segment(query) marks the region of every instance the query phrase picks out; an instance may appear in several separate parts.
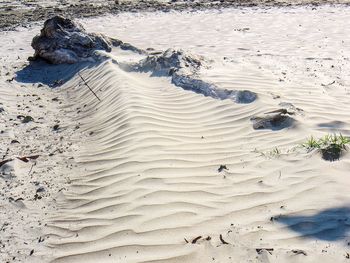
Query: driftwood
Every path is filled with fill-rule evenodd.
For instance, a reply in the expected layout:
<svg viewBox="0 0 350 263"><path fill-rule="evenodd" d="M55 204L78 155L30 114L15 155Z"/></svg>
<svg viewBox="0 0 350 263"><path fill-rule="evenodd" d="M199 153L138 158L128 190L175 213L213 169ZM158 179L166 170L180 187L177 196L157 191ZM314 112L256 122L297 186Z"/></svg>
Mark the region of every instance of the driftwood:
<svg viewBox="0 0 350 263"><path fill-rule="evenodd" d="M253 128L256 129L268 129L277 130L289 127L293 124L294 120L293 118L288 115L293 115L285 109L279 109L277 110L266 113L268 115L261 117L252 117L251 120L253 123Z"/></svg>
<svg viewBox="0 0 350 263"><path fill-rule="evenodd" d="M34 37L32 41L32 46L35 51L35 53L31 60L41 58L53 64L61 64L65 63L72 64L77 62L90 60L95 50L104 50L108 52L111 51L112 44L109 38L102 35L101 34L87 33L83 27L83 26L69 19L64 18L60 16L56 16L45 21L44 26L40 34Z"/></svg>

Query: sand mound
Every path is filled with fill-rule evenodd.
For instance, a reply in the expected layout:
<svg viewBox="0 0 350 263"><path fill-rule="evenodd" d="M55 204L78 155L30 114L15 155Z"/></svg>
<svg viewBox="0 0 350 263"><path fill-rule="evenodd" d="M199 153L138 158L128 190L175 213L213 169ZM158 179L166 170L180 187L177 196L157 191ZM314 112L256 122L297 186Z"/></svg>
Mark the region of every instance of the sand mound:
<svg viewBox="0 0 350 263"><path fill-rule="evenodd" d="M172 83L187 90L189 90L217 99L229 99L239 103L252 103L257 97L256 93L246 90L241 91L239 90L229 90L220 88L214 84L201 79L199 74L202 67L208 67L204 58L199 56L194 55L181 50L169 49L158 55L149 56L143 60L129 67L130 68L136 71L145 72L152 72L152 76L171 76Z"/></svg>
<svg viewBox="0 0 350 263"><path fill-rule="evenodd" d="M275 257L284 262L293 262L294 258L314 260L318 255L299 238L317 234L322 240L330 233L337 238L336 228L345 226L343 222L334 222L340 216L331 213L328 224L308 224L308 220L324 221L326 217L315 215L314 211L298 210L301 201L306 198L312 202L319 199L318 193L328 187L329 179L317 177L307 169L320 165L325 166L320 158L313 159L313 163L299 156L291 155L273 161L276 165L271 167L271 161L252 153L255 147L261 147L265 143L275 145L283 138L282 134L271 135L273 131L258 134L250 127L249 118L253 104L245 105L233 103L229 100L218 100L175 87L168 79L135 72L126 72L110 59L95 67L80 72L101 99L101 103L83 84L79 77L74 77L62 87L62 92L68 92L73 105L80 109L76 117L82 129L91 135L88 144L84 144L76 160L85 170L77 173L71 189L67 194L61 210L52 221L48 236L57 262L112 262L121 259L125 262L209 262L213 259L228 263L233 258L242 263L251 258L255 262L268 262ZM297 209L299 215L290 215L288 211ZM295 167L295 159L303 164ZM72 87L76 87L73 93L69 92ZM323 184L317 189L314 184ZM326 196L333 196L331 191ZM328 258L335 258L333 253Z"/></svg>

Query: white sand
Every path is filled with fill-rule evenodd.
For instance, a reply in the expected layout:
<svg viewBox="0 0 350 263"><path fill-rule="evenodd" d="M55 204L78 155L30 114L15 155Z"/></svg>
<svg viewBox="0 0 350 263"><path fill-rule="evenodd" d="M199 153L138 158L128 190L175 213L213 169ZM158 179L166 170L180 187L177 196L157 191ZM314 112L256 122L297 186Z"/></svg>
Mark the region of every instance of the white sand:
<svg viewBox="0 0 350 263"><path fill-rule="evenodd" d="M6 193L0 219L10 221L16 233L7 229L6 236L10 245L0 249L2 260L14 255L21 258L20 262L47 262L49 257L58 262L347 262L350 186L349 174L350 162L348 153L336 162L323 161L319 154L294 148L311 135L318 136L334 132L349 135L349 78L350 8L323 7L316 10L309 8L287 9L245 9L182 14L127 14L81 21L88 30L107 34L142 48L166 49L170 47L181 48L204 56L211 61L211 68L201 72L202 78L226 89L246 89L258 93L258 100L250 104L237 104L229 100L218 100L176 87L166 77L151 77L146 73L127 73L110 60L80 72L103 101L98 101L76 74L60 88L52 91L45 87L37 88L14 81L10 83L4 81L12 77L17 54L21 55L18 64L31 52L28 43L38 28L0 34L3 50L0 89L1 99L10 117L20 113L16 106L19 102L31 108L34 119L44 115L46 120L35 133L25 133L29 127L8 122L8 116L1 113L1 125L8 125L5 135L0 135L2 145L7 145L11 130L38 154L48 154L46 147L58 148L68 146L61 154L39 157L36 161L41 164L40 177L51 182L47 196L38 203L28 199L30 179L21 174L26 187L24 196L20 187L10 186L11 195L24 198L23 202L29 209L10 206ZM278 108L282 101L304 110L294 116L296 123L293 127L277 131L253 129L249 118ZM14 94L39 93L46 105L38 110L35 104ZM46 241L35 245L35 253L29 257L30 247L22 243L36 239L42 234ZM135 59L134 55L114 50L112 56L118 61ZM52 133L54 119L60 119L64 128L58 133ZM35 227L36 233L27 227L42 219L48 227ZM9 157L28 154L20 148L14 148ZM36 217L11 220L11 213ZM12 173L19 176L26 167L20 167ZM47 101L58 96L63 104ZM218 172L219 165L226 165L229 170ZM0 177L1 190L9 186ZM198 236L202 237L194 244L185 243L190 242ZM67 73L75 67L61 69ZM280 154L272 153L276 146ZM22 242L17 248L13 241ZM27 231L20 237L21 228ZM68 189L59 192L61 186ZM50 168L57 172L44 171Z"/></svg>

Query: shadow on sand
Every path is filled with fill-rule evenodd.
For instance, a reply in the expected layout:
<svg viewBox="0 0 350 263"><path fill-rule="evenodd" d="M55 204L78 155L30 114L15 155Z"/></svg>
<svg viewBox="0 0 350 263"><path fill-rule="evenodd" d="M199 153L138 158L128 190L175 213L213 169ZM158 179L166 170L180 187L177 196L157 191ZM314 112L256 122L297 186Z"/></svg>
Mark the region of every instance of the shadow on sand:
<svg viewBox="0 0 350 263"><path fill-rule="evenodd" d="M350 207L340 207L336 208L327 209L321 212L314 215L306 216L298 215L282 216L277 219L279 222L285 225L292 230L299 233L304 237L314 238L327 241L334 241L346 239L349 235L350 225Z"/></svg>
<svg viewBox="0 0 350 263"><path fill-rule="evenodd" d="M82 62L74 64L64 64L56 65L50 64L43 60L36 60L38 61L33 61L28 65L21 69L22 70L17 71L15 79L17 82L26 83L39 83L53 87L57 87L63 84L69 80L73 77L80 71L83 69L95 67L102 62Z"/></svg>

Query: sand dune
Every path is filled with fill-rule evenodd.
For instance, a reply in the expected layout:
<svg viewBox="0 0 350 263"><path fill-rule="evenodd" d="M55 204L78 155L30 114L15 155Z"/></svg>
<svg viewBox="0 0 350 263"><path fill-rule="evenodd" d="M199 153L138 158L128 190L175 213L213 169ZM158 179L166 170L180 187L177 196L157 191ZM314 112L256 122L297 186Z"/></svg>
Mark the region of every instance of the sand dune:
<svg viewBox="0 0 350 263"><path fill-rule="evenodd" d="M289 250L292 262L296 256L292 250L304 248L309 241L301 242L300 237L311 235L331 235L339 225L331 213L329 223L308 227L308 213L312 214L325 204L325 200L337 198L337 193L343 192L348 186L339 184L316 167L330 167L318 156L305 158L305 154L293 153L273 160L260 156L254 150L268 147L289 147L301 139L303 116L297 117L299 123L296 127L276 133L269 131L253 132L249 117L270 109L272 99L265 98L263 87L257 85L269 81L245 75L245 81L259 92L259 102L241 105L231 100L213 99L172 85L168 78L152 77L143 73L125 72L110 60L96 67L81 72L102 100L98 101L86 87L79 85L79 78L75 78L66 83L63 90L70 93L69 100L81 107L87 105L77 117L85 131L92 132L90 143L83 148L77 162L86 169L80 178L75 181L57 221L52 221L55 228L51 242L57 250L57 262L94 262L102 258L107 262L118 260L125 262L181 261L190 262L207 262L219 252L208 252L222 249L221 234L225 241L244 250L253 248L246 257L257 261L255 248L272 247L277 250ZM232 251L220 260L229 262L236 254ZM298 215L305 215L305 220L288 214L296 210ZM285 222L289 227L306 232L294 233L281 222ZM199 236L203 236L195 244L186 244ZM218 171L219 165L226 165L228 170ZM211 247L206 254L199 251L204 248ZM279 219L280 215L287 215L285 219Z"/></svg>
<svg viewBox="0 0 350 263"><path fill-rule="evenodd" d="M100 31L112 37L118 37L144 49L151 47L160 50L180 48L205 57L209 66L196 72L196 77L223 90L248 90L257 94L257 99L247 104L236 103L235 99L207 96L172 83L172 77L155 76L150 72L126 71L122 64L139 61L143 56L116 48L99 63L55 67L67 81L53 92L63 100L58 107L68 131L65 135L76 149L66 153L65 158L74 157L75 167L69 170L70 184L56 200L55 207L46 220L45 237L46 250L40 255L49 255L54 262L300 262L347 262L349 219L349 155L345 154L339 161L331 162L323 160L318 152L309 153L298 146L310 135L322 135L328 132L340 132L349 136L348 74L347 27L338 28L349 16L349 10L333 7L325 7L315 14L312 9L232 10L194 13L181 15L183 19L173 19L180 14L132 14L102 18L83 21L91 31ZM293 125L279 129L254 130L251 118L283 107L295 109ZM83 77L101 101L88 89L77 72ZM0 94L11 101L11 95L2 88ZM186 31L182 28L186 19L193 27ZM228 20L236 27L228 29ZM335 85L321 85L335 80ZM319 50L314 47L325 41ZM323 22L326 14L329 21Z"/></svg>

